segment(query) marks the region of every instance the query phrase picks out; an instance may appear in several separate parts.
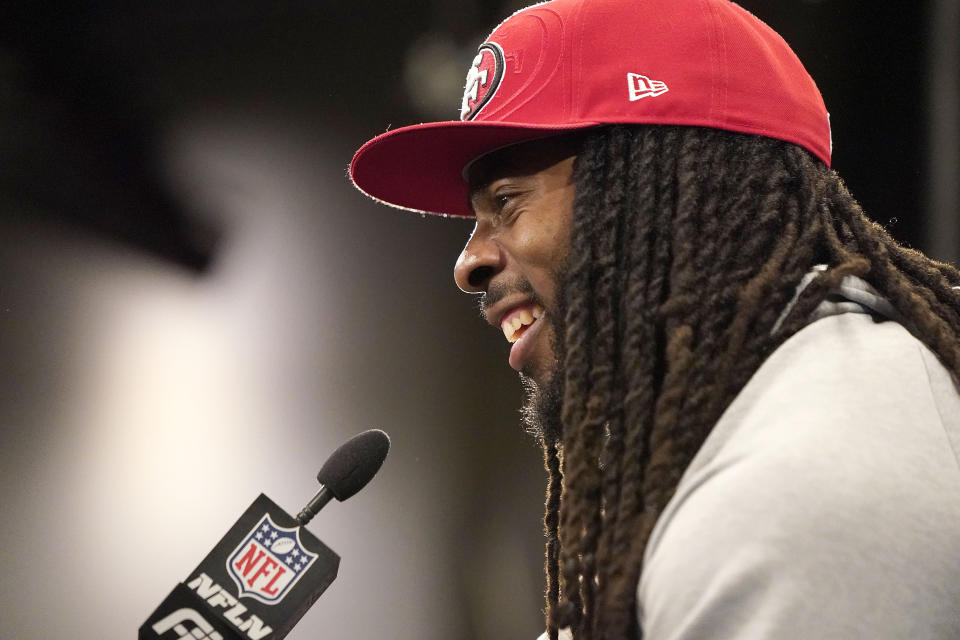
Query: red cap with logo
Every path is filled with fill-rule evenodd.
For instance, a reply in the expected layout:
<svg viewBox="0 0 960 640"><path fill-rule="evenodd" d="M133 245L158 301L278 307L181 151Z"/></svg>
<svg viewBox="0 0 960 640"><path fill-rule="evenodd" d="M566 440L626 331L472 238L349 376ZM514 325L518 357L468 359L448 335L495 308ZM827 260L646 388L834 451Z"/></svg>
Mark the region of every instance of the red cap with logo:
<svg viewBox="0 0 960 640"><path fill-rule="evenodd" d="M480 47L469 70L459 120L418 124L390 131L367 142L354 154L349 175L360 191L391 206L421 212L471 216L464 170L475 158L508 145L605 124L628 123L702 126L776 138L803 146L829 166L831 150L830 119L816 85L785 41L758 18L728 0L552 0L519 11L499 25Z"/></svg>

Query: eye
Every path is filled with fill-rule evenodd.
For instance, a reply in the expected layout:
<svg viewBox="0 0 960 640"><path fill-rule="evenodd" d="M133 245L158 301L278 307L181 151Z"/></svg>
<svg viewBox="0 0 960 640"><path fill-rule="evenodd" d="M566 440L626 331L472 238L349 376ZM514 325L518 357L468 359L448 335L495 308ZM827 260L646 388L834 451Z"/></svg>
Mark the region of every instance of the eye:
<svg viewBox="0 0 960 640"><path fill-rule="evenodd" d="M504 190L494 195L494 203L498 214L503 215L509 214L516 206L521 192L513 191L508 191Z"/></svg>

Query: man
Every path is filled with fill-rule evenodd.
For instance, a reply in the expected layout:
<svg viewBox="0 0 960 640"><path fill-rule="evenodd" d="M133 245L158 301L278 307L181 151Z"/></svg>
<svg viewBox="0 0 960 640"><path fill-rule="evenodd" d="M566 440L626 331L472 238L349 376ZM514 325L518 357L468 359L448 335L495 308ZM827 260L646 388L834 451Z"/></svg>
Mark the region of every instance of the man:
<svg viewBox="0 0 960 640"><path fill-rule="evenodd" d="M784 41L759 20L727 0L554 0L518 12L501 24L481 46L467 77L460 121L409 126L374 138L356 153L350 177L368 195L400 208L476 218L476 226L454 269L459 288L482 295L483 315L513 343L508 361L523 377L530 395L526 414L542 438L549 479L546 508L547 636L568 628L574 638L943 638L960 636L960 295L960 272L899 246L863 214L830 166L829 119L816 86Z"/></svg>

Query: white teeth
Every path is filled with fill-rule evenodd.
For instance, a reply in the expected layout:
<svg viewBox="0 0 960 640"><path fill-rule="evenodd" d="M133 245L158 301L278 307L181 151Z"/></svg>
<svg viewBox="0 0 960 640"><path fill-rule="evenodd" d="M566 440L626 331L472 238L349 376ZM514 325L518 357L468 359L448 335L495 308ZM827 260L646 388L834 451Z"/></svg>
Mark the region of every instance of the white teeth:
<svg viewBox="0 0 960 640"><path fill-rule="evenodd" d="M503 320L501 324L501 328L507 341L514 344L520 337L517 332L524 326L532 324L534 321L542 317L544 312L543 308L538 306L534 306L529 309L522 309L511 318L507 320Z"/></svg>

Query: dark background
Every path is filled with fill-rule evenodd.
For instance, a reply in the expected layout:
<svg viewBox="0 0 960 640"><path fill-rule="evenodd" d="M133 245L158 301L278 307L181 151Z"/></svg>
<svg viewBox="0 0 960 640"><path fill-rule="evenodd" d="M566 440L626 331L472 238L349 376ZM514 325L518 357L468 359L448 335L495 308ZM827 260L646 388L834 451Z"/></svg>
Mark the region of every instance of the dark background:
<svg viewBox="0 0 960 640"><path fill-rule="evenodd" d="M161 3L6 3L0 13L0 410L4 567L0 612L8 638L128 637L176 582L182 580L261 489L294 514L314 491L313 477L328 452L351 434L376 425L392 433L395 448L374 484L347 504L330 506L309 527L344 558L339 577L291 637L360 638L525 638L540 633L541 454L518 425L519 386L506 364L507 347L452 284L452 264L469 232L469 223L398 213L364 199L344 177L353 149L389 127L457 116L465 72L479 43L501 18L523 5L512 2L306 1L270 2L173 0ZM832 117L835 166L869 214L902 241L947 261L958 258L957 1L900 3L792 0L742 3L786 37L818 83Z"/></svg>

